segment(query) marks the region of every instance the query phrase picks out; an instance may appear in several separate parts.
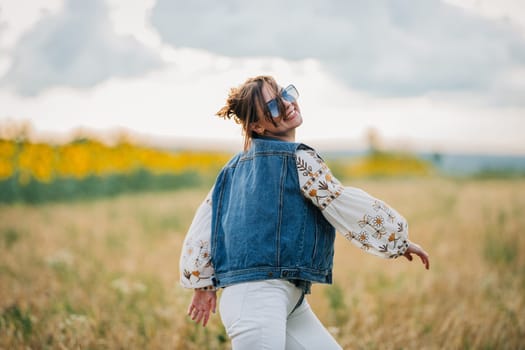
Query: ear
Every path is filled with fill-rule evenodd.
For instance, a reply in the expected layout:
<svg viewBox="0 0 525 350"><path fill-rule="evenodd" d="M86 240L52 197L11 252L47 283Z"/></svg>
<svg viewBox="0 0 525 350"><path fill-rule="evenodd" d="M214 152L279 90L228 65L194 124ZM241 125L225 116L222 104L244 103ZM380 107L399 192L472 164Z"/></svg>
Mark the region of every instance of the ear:
<svg viewBox="0 0 525 350"><path fill-rule="evenodd" d="M254 132L260 135L263 135L265 131L264 127L258 122L251 122L249 126L250 131Z"/></svg>

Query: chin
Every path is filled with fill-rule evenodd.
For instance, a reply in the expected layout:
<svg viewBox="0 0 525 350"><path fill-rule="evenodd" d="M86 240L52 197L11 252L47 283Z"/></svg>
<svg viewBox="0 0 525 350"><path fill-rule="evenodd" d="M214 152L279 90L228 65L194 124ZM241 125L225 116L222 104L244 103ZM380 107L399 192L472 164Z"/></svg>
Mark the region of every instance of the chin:
<svg viewBox="0 0 525 350"><path fill-rule="evenodd" d="M302 115L299 113L296 117L294 121L296 122L296 127L300 127L298 126L302 125L303 121Z"/></svg>

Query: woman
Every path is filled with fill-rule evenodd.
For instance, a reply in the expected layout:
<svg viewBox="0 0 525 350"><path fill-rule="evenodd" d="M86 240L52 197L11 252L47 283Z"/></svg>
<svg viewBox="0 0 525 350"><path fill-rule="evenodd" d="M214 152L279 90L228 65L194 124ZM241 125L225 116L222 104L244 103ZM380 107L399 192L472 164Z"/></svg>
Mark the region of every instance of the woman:
<svg viewBox="0 0 525 350"><path fill-rule="evenodd" d="M216 289L223 288L220 304L221 318L232 343L233 349L341 349L338 344L313 313L306 299L312 283L331 283L335 232L339 232L354 244L370 253L387 258L405 257L412 261L412 254L419 256L425 267L429 268L428 254L419 246L408 240L408 226L406 220L393 209L359 189L342 186L332 174L320 156L311 148L295 141L295 131L303 121L297 100L298 92L292 84L282 89L271 76L260 76L249 79L239 87L231 89L226 104L216 115L228 119L233 119L242 126L245 137L244 151L233 157L221 171L212 190L198 209L184 242L180 263L182 285L195 291L187 313L195 320L205 326L216 307Z"/></svg>

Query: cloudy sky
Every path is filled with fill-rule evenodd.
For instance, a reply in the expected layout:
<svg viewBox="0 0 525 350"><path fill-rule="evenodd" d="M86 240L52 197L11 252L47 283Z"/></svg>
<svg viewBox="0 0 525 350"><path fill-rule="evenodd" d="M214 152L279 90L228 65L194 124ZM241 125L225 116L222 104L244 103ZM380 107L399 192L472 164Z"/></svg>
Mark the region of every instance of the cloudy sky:
<svg viewBox="0 0 525 350"><path fill-rule="evenodd" d="M229 89L253 75L265 74L274 75L282 86L293 82L300 91L300 103L305 121L298 131L298 139L319 147L363 148L368 130L376 129L386 146L417 150L525 154L525 2L521 0L385 0L363 1L356 0L224 1L132 0L0 0L0 124L13 120L29 121L38 135L67 135L80 127L103 133L118 129L124 129L160 142L190 142L202 145L242 145L238 125L213 116L221 106Z"/></svg>

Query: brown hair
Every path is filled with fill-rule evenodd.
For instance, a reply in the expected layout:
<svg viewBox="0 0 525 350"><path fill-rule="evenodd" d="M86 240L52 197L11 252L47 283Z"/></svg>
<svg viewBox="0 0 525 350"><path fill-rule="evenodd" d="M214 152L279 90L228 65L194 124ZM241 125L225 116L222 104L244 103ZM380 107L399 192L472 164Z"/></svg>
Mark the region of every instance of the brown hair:
<svg viewBox="0 0 525 350"><path fill-rule="evenodd" d="M279 88L274 78L270 76L258 76L248 79L238 87L231 88L227 98L226 103L215 115L225 119L234 119L236 123L242 126L244 137L244 151L250 147L251 140L254 136L254 132L249 129L251 123L255 122L264 117L275 125L277 125L266 105L262 92L263 85L267 83L277 96ZM281 99L277 99L280 112L284 110Z"/></svg>

